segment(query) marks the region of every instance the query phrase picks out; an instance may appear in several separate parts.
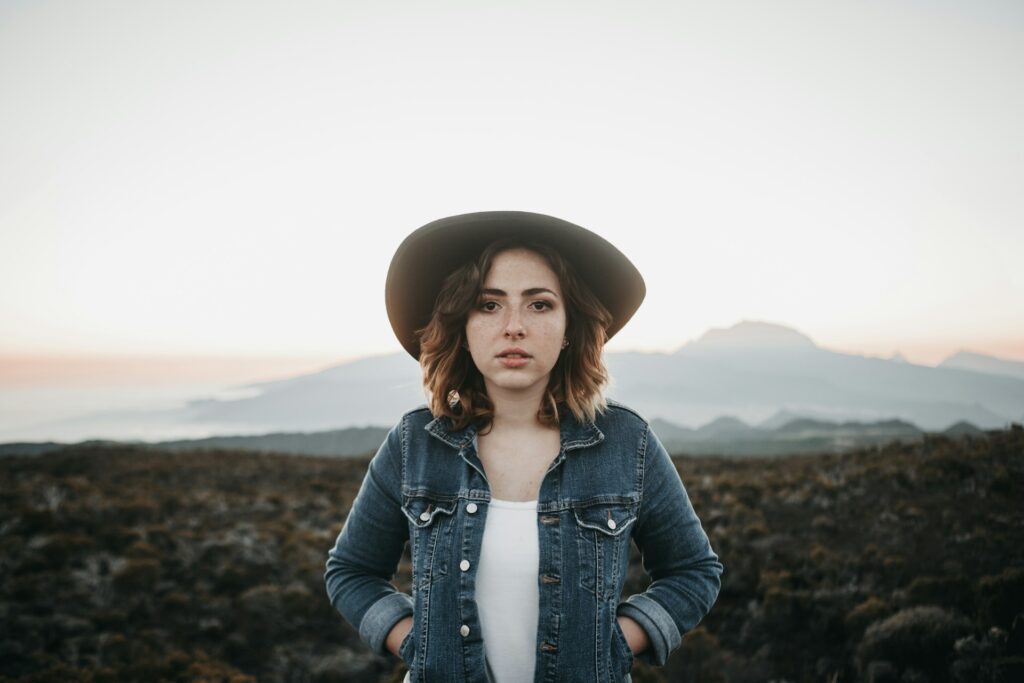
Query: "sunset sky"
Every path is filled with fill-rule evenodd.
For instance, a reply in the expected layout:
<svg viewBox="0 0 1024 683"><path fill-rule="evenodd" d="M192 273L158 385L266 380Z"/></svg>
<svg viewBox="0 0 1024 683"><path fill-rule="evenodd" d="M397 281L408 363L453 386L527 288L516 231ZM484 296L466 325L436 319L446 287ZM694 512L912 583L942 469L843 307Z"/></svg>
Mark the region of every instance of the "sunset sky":
<svg viewBox="0 0 1024 683"><path fill-rule="evenodd" d="M240 378L245 364L288 372L359 356L401 350L385 315L383 289L390 256L408 232L440 216L477 210L518 209L552 214L594 229L619 247L646 276L648 299L608 349L672 350L712 329L754 319L793 327L829 349L935 364L960 348L1024 361L1024 127L1024 5L1018 2L337 2L62 2L37 0L0 3L0 355L8 358L0 379L15 377L18 357L25 377L68 372L85 358L166 358L142 374L173 373L177 357L232 358Z"/></svg>

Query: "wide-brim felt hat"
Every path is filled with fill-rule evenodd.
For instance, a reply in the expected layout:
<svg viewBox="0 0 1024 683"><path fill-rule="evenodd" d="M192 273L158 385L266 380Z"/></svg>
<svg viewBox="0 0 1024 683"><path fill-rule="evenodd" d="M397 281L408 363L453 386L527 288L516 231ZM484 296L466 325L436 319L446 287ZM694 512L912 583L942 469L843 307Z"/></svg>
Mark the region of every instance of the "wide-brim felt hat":
<svg viewBox="0 0 1024 683"><path fill-rule="evenodd" d="M612 322L606 332L609 340L631 319L646 295L646 286L639 271L622 252L598 234L567 221L548 215L518 211L490 211L455 215L432 221L409 234L396 250L388 271L385 289L385 300L389 319L397 338L410 355L419 360L419 343L414 332L430 323L436 298L447 275L460 266L476 259L488 244L504 237L518 237L550 245L562 255L612 315Z"/></svg>

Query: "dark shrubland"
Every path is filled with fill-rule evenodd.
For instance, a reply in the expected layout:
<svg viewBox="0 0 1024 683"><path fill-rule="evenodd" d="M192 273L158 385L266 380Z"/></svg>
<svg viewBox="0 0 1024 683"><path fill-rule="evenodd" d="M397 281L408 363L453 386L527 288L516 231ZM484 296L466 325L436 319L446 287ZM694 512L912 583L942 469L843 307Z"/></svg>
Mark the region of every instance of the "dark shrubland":
<svg viewBox="0 0 1024 683"><path fill-rule="evenodd" d="M327 601L322 579L325 560L366 469L366 459L334 459L222 451L170 453L128 446L90 446L0 461L0 681L143 681L272 682L400 681L404 670L395 659L373 656ZM633 679L639 682L867 681L1007 683L1024 677L1024 432L1018 428L959 439L939 436L839 455L750 458L676 457L676 464L726 570L717 606L661 670L637 664ZM647 584L635 548L626 592L642 591ZM408 590L409 562L405 557L394 583Z"/></svg>

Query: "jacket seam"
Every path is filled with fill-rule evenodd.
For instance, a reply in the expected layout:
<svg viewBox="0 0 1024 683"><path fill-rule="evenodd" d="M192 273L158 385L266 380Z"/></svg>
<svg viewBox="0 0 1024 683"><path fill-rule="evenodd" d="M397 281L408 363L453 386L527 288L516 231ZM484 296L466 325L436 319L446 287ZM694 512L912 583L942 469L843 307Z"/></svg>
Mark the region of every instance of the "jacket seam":
<svg viewBox="0 0 1024 683"><path fill-rule="evenodd" d="M640 452L641 456L638 471L638 481L637 485L639 493L639 502L637 514L638 518L644 513L645 486L646 482L645 477L646 467L646 463L648 455L648 448L650 441L648 437L650 433L649 424L644 431L641 440Z"/></svg>
<svg viewBox="0 0 1024 683"><path fill-rule="evenodd" d="M401 418L401 426L399 436L401 458L400 475L403 488L406 481L407 457L407 427L408 413Z"/></svg>

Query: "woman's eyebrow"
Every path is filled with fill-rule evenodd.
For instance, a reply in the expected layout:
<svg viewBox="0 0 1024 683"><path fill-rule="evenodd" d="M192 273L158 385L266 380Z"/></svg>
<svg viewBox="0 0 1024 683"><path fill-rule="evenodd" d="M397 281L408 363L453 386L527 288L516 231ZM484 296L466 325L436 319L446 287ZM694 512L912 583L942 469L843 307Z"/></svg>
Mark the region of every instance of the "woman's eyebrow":
<svg viewBox="0 0 1024 683"><path fill-rule="evenodd" d="M523 290L522 293L523 296L531 296L543 293L547 293L552 295L556 298L559 298L556 293L549 289L541 287L536 287ZM480 292L483 294L503 297L508 294L503 290L494 288L485 288Z"/></svg>

